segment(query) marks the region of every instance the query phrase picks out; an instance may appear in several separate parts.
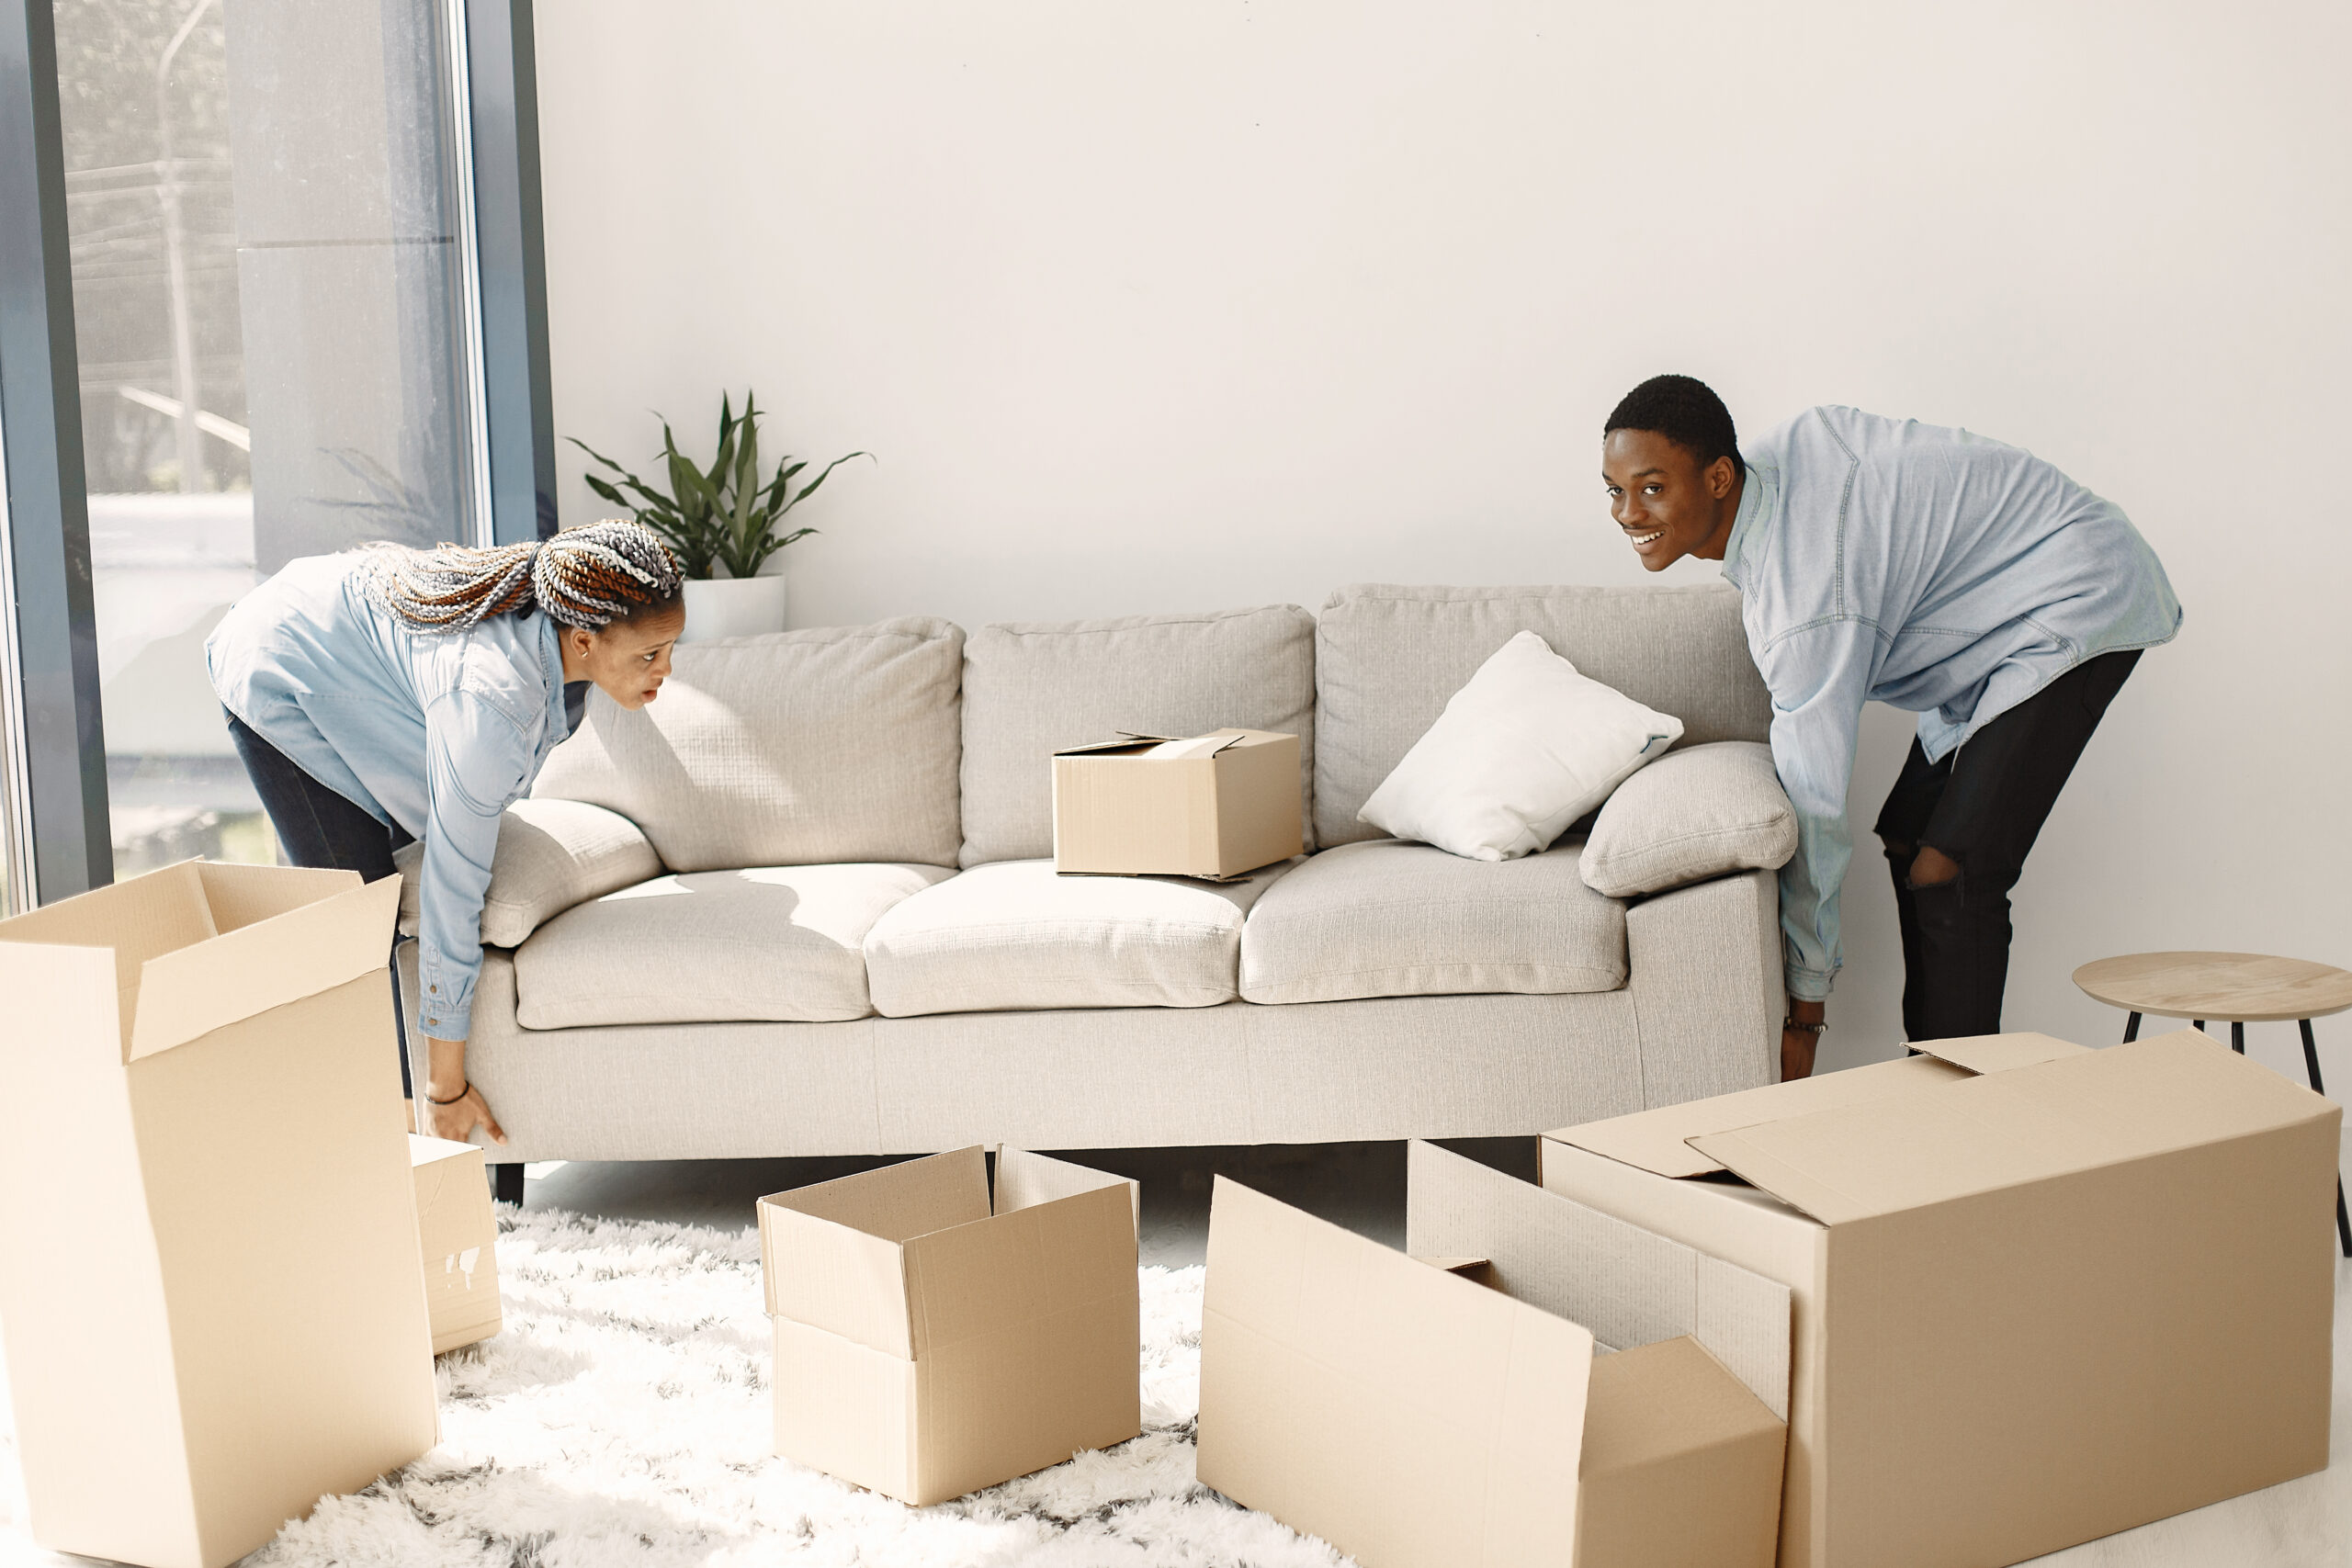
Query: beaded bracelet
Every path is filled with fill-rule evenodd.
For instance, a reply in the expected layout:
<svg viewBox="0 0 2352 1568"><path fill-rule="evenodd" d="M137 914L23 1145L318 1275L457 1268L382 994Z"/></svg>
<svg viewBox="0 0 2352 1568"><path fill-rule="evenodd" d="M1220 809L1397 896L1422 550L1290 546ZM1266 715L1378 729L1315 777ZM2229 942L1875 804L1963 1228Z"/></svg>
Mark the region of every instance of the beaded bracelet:
<svg viewBox="0 0 2352 1568"><path fill-rule="evenodd" d="M428 1104L444 1107L453 1105L461 1101L470 1093L470 1083L469 1078L458 1095L448 1100L437 1100L428 1096Z"/></svg>
<svg viewBox="0 0 2352 1568"><path fill-rule="evenodd" d="M1801 1032L1818 1035L1826 1029L1826 1021L1803 1022L1791 1018L1784 1018L1783 1032Z"/></svg>

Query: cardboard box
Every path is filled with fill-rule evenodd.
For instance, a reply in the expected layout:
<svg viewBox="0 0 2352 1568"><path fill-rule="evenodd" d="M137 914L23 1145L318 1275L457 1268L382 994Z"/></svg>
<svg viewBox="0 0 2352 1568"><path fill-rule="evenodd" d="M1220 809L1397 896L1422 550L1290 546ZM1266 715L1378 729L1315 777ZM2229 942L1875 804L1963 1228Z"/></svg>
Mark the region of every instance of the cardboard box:
<svg viewBox="0 0 2352 1568"><path fill-rule="evenodd" d="M468 1144L412 1134L409 1145L434 1354L438 1355L496 1335L503 1324L495 1255L496 1222L488 1188L482 1149Z"/></svg>
<svg viewBox="0 0 2352 1568"><path fill-rule="evenodd" d="M1334 1545L1369 1568L1769 1568L1774 1554L1783 1450L1790 1297L1786 1288L1438 1148L1416 1142L1408 1159L1408 1257L1219 1178L1214 1191L1203 1337L1198 1472L1202 1483Z"/></svg>
<svg viewBox="0 0 2352 1568"><path fill-rule="evenodd" d="M401 1098L387 963L399 885L339 872L187 863L0 922L0 1078L15 1113L0 1144L0 1315L33 1537L51 1549L164 1568L219 1568L258 1548L324 1495L356 1491L436 1441L435 1395L407 1146L390 1110Z"/></svg>
<svg viewBox="0 0 2352 1568"><path fill-rule="evenodd" d="M1063 874L1166 874L1227 881L1303 852L1299 742L1295 736L1229 728L1188 740L1130 736L1057 753L1054 760L1056 868Z"/></svg>
<svg viewBox="0 0 2352 1568"><path fill-rule="evenodd" d="M1994 1568L2324 1468L2328 1453L2336 1106L2194 1032L2094 1051L2030 1033L1929 1043L1924 1055L1547 1134L1542 1146L1544 1186L1790 1285L1796 1323L1781 1568Z"/></svg>
<svg viewBox="0 0 2352 1568"><path fill-rule="evenodd" d="M936 1503L1132 1438L1141 1432L1136 1183L1018 1150L1000 1152L993 1204L982 1150L975 1146L761 1199L757 1206L773 1336L775 1452L912 1505Z"/></svg>

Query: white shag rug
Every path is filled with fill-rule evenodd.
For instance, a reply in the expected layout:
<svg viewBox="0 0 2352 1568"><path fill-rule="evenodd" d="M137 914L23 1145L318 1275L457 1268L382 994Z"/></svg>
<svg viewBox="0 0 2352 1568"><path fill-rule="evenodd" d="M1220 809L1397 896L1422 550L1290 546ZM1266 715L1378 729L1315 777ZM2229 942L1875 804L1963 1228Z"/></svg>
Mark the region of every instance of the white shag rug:
<svg viewBox="0 0 2352 1568"><path fill-rule="evenodd" d="M946 1505L915 1510L771 1456L766 1328L756 1233L587 1218L558 1211L502 1211L499 1258L506 1325L497 1337L439 1360L443 1442L421 1460L356 1495L326 1499L245 1562L245 1568L641 1568L762 1563L797 1568L1346 1568L1334 1551L1199 1487L1193 1464L1202 1269L1142 1272L1144 1435L1131 1442ZM2334 1568L2352 1561L2352 1260L2339 1265L2333 1463L2328 1471L2038 1560L2042 1568ZM0 1384L0 1565L85 1568L89 1561L45 1552L30 1545L5 1386Z"/></svg>
<svg viewBox="0 0 2352 1568"><path fill-rule="evenodd" d="M502 1208L498 1262L505 1316L501 1335L438 1360L443 1441L431 1453L356 1495L328 1498L248 1560L245 1568L661 1568L778 1563L808 1568L1033 1564L1045 1568L1336 1568L1345 1558L1196 1484L1194 1461L1202 1269L1142 1270L1144 1435L1127 1443L951 1503L916 1510L771 1455L768 1336L756 1234ZM0 1560L70 1567L85 1562L32 1549L24 1533L24 1500L6 1400L0 1398Z"/></svg>

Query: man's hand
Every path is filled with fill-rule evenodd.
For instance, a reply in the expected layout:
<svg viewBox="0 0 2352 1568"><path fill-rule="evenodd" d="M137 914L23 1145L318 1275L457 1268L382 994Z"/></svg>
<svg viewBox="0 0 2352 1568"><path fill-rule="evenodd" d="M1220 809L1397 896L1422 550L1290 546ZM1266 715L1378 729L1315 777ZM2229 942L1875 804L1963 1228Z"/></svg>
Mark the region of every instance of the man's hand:
<svg viewBox="0 0 2352 1568"><path fill-rule="evenodd" d="M504 1145L509 1142L480 1091L471 1086L466 1075L465 1042L427 1038L428 1058L425 1118L431 1135L465 1143L476 1127L485 1130L495 1144Z"/></svg>
<svg viewBox="0 0 2352 1568"><path fill-rule="evenodd" d="M1781 1039L1781 1080L1785 1082L1808 1077L1814 1067L1819 1037L1818 1032L1811 1029L1784 1028ZM1792 1024L1817 1024L1823 1022L1826 1013L1826 1003L1790 998L1788 1021Z"/></svg>

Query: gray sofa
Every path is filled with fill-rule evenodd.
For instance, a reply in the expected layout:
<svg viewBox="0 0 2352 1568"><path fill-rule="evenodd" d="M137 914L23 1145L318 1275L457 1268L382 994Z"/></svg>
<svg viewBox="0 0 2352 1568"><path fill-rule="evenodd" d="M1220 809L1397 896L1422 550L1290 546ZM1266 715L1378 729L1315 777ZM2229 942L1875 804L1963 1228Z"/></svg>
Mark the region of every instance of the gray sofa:
<svg viewBox="0 0 2352 1568"><path fill-rule="evenodd" d="M1340 591L1317 618L1295 606L979 630L922 617L682 647L660 702L631 715L600 697L501 830L468 1064L511 1137L512 1161L912 1153L989 1141L1051 1149L1520 1134L1770 1082L1783 1006L1774 877L1742 870L1636 898L1604 897L1579 876L1580 836L1524 860L1491 865L1378 837L1355 811L1482 661L1518 630L1533 629L1585 672L1684 721L1683 747L1763 740L1770 709L1725 588L1353 588ZM1056 877L1051 865L1050 752L1120 730L1186 735L1228 725L1297 733L1311 853L1232 886L1150 878ZM413 957L401 965L415 1018Z"/></svg>

